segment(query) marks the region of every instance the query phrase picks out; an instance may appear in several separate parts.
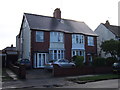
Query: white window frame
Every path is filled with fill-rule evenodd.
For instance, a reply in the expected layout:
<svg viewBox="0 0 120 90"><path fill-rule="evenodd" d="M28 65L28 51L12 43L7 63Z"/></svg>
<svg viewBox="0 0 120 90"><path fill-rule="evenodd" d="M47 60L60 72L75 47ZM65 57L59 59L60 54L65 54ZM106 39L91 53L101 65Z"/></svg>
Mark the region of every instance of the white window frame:
<svg viewBox="0 0 120 90"><path fill-rule="evenodd" d="M88 36L88 46L94 46L94 37L90 36Z"/></svg>
<svg viewBox="0 0 120 90"><path fill-rule="evenodd" d="M36 31L36 42L44 42L44 32L42 31ZM39 40L38 38L39 35Z"/></svg>

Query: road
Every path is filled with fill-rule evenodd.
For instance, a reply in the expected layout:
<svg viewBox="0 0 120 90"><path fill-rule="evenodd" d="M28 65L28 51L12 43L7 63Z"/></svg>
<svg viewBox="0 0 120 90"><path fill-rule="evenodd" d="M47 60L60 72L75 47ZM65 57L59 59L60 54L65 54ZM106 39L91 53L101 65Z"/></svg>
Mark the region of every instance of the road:
<svg viewBox="0 0 120 90"><path fill-rule="evenodd" d="M45 80L36 80L38 79L34 80L22 81L18 81L8 82L3 84L3 90L7 89L8 88L13 88L11 89L16 88L118 88L119 86L119 84L118 79L108 80L94 82L90 82L83 84L79 84L66 81L63 80L65 79L57 78L55 79L51 79L47 80L43 79Z"/></svg>

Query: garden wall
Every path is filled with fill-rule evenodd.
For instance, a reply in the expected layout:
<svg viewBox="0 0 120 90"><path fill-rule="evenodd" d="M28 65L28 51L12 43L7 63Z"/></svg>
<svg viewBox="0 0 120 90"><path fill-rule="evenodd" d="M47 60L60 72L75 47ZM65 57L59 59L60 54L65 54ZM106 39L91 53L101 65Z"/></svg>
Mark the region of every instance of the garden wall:
<svg viewBox="0 0 120 90"><path fill-rule="evenodd" d="M79 67L75 67L67 68L59 67L58 65L54 64L53 67L54 67L53 72L53 74L55 77L60 76L68 76L81 75L94 74L100 74L111 73L112 71L112 67L95 67L89 66Z"/></svg>
<svg viewBox="0 0 120 90"><path fill-rule="evenodd" d="M23 65L15 66L14 64L10 63L9 65L9 69L11 69L18 77L18 78L22 79L26 79L26 70L25 65Z"/></svg>

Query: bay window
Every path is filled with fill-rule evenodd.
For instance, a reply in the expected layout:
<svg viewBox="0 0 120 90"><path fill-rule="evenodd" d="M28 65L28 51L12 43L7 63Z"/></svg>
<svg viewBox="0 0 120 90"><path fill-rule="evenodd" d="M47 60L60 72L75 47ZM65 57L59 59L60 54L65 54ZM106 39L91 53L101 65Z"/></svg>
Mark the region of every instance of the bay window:
<svg viewBox="0 0 120 90"><path fill-rule="evenodd" d="M52 60L64 59L64 50L49 50L49 59Z"/></svg>
<svg viewBox="0 0 120 90"><path fill-rule="evenodd" d="M64 40L64 36L62 32L50 32L50 42L63 42Z"/></svg>
<svg viewBox="0 0 120 90"><path fill-rule="evenodd" d="M77 55L80 56L84 56L84 51L82 50L72 50L72 57Z"/></svg>
<svg viewBox="0 0 120 90"><path fill-rule="evenodd" d="M84 42L84 36L79 34L72 34L72 43L75 44L83 44Z"/></svg>

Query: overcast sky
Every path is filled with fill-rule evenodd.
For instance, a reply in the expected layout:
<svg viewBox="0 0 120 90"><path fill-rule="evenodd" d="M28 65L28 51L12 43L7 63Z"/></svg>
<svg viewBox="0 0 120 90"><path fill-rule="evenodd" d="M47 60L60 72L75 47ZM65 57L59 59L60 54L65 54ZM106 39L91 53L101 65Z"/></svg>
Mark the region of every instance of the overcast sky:
<svg viewBox="0 0 120 90"><path fill-rule="evenodd" d="M75 20L78 21L82 21L84 22L94 31L100 23L105 23L106 20L109 20L110 24L114 25L118 25L118 1L120 0L0 0L0 50L8 46L11 46L12 43L14 47L15 45L16 47L16 35L19 33L22 20L23 16L23 13L30 13L42 15L49 16L53 16L53 12L55 8L60 8L62 13L61 12L62 18Z"/></svg>

